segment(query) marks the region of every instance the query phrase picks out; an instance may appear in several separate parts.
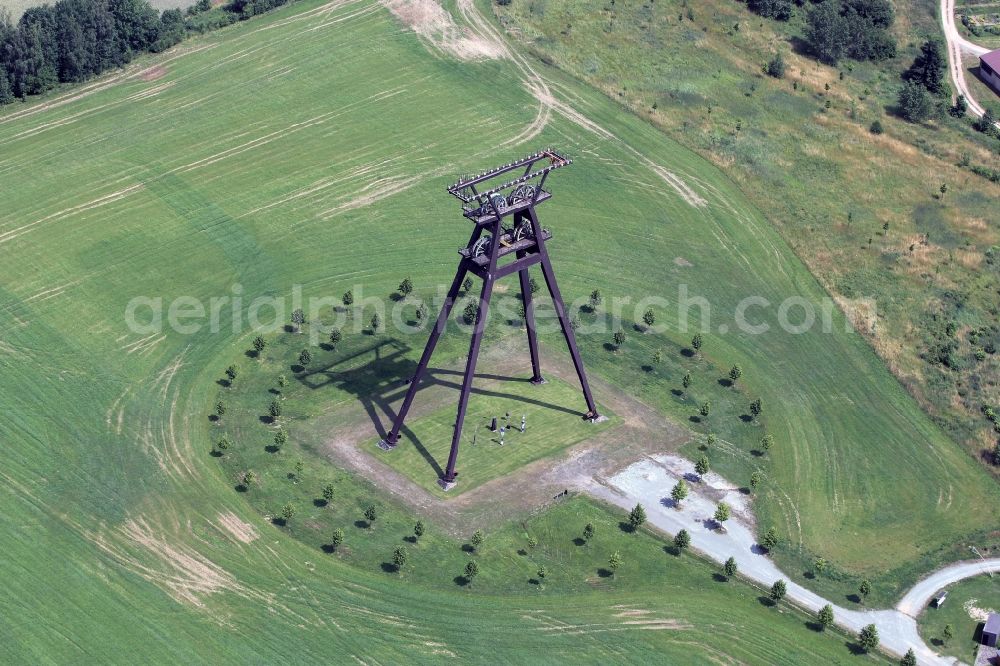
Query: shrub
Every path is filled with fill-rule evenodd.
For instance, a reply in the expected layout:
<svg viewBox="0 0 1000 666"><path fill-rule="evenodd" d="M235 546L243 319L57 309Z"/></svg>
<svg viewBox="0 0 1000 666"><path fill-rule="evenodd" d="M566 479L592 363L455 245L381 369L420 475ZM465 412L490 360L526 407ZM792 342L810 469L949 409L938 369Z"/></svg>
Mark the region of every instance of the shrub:
<svg viewBox="0 0 1000 666"><path fill-rule="evenodd" d="M781 79L785 76L786 66L782 53L778 53L766 66L765 71L768 75L774 78Z"/></svg>

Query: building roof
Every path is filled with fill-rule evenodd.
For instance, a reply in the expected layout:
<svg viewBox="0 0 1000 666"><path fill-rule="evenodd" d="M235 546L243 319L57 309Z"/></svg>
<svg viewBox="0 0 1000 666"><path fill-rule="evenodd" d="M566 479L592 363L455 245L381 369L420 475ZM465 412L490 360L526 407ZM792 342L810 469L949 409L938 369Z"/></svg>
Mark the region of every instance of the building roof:
<svg viewBox="0 0 1000 666"><path fill-rule="evenodd" d="M983 631L994 634L1000 634L1000 614L996 613L991 613L987 619Z"/></svg>
<svg viewBox="0 0 1000 666"><path fill-rule="evenodd" d="M986 63L988 65L995 71L1000 71L1000 49L998 49L984 54L980 56L981 61Z"/></svg>

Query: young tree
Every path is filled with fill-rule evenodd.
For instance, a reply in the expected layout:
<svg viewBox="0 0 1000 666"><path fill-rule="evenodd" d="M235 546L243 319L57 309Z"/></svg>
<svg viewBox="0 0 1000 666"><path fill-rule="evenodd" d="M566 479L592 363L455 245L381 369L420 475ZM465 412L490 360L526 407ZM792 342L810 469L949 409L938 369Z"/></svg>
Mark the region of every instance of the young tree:
<svg viewBox="0 0 1000 666"><path fill-rule="evenodd" d="M283 430L279 430L274 436L273 443L275 450L280 451L287 442L287 433Z"/></svg>
<svg viewBox="0 0 1000 666"><path fill-rule="evenodd" d="M861 583L859 587L859 593L862 598L862 603L865 603L867 597L871 592L872 588L870 580L864 579Z"/></svg>
<svg viewBox="0 0 1000 666"><path fill-rule="evenodd" d="M532 295L536 294L540 290L540 286L534 277L529 278L529 290Z"/></svg>
<svg viewBox="0 0 1000 666"><path fill-rule="evenodd" d="M709 471L710 467L709 461L707 457L703 455L696 461L695 466L695 471L700 477L705 475Z"/></svg>
<svg viewBox="0 0 1000 666"><path fill-rule="evenodd" d="M247 470L242 474L241 481L244 486L249 489L256 481L257 477L256 473L252 470Z"/></svg>
<svg viewBox="0 0 1000 666"><path fill-rule="evenodd" d="M637 503L633 509L630 512L628 517L629 523L634 532L639 527L646 522L647 517L644 508L641 504Z"/></svg>
<svg viewBox="0 0 1000 666"><path fill-rule="evenodd" d="M709 416L711 409L711 401L706 401L701 406L698 411L703 418L707 418Z"/></svg>
<svg viewBox="0 0 1000 666"><path fill-rule="evenodd" d="M602 295L599 289L592 290L589 300L590 309L595 310L601 304L602 300Z"/></svg>
<svg viewBox="0 0 1000 666"><path fill-rule="evenodd" d="M266 347L267 343L265 339L259 335L254 338L252 345L258 357L260 356Z"/></svg>
<svg viewBox="0 0 1000 666"><path fill-rule="evenodd" d="M293 518L295 514L295 510L294 506L290 503L286 503L281 510L281 516L283 520L286 524Z"/></svg>
<svg viewBox="0 0 1000 666"><path fill-rule="evenodd" d="M671 491L671 497L679 509L682 501L688 496L689 490L686 482L682 477L674 486Z"/></svg>
<svg viewBox="0 0 1000 666"><path fill-rule="evenodd" d="M786 584L784 580L777 580L771 587L769 593L770 598L775 602L779 602L785 596L787 589Z"/></svg>
<svg viewBox="0 0 1000 666"><path fill-rule="evenodd" d="M956 97L956 102L953 106L949 108L949 114L957 118L962 118L966 115L968 108L968 104L964 95L961 94Z"/></svg>
<svg viewBox="0 0 1000 666"><path fill-rule="evenodd" d="M920 84L929 92L934 95L941 95L945 90L945 74L947 66L947 59L941 42L936 39L929 39L921 46L920 53L916 58L911 66L903 76L908 80Z"/></svg>
<svg viewBox="0 0 1000 666"><path fill-rule="evenodd" d="M983 115L973 122L973 127L978 131L993 136L997 134L997 130L995 126L996 121L993 112L991 108L987 107Z"/></svg>
<svg viewBox="0 0 1000 666"><path fill-rule="evenodd" d="M215 408L215 412L220 421L226 412L226 407L222 401L217 401Z"/></svg>
<svg viewBox="0 0 1000 666"><path fill-rule="evenodd" d="M300 365L304 367L308 367L312 359L311 354L308 349L303 349L300 353L298 359Z"/></svg>
<svg viewBox="0 0 1000 666"><path fill-rule="evenodd" d="M278 376L277 381L278 385L280 389L284 389L288 385L288 381L286 376L283 374Z"/></svg>
<svg viewBox="0 0 1000 666"><path fill-rule="evenodd" d="M751 402L749 408L752 416L755 422L762 412L762 402L759 397Z"/></svg>
<svg viewBox="0 0 1000 666"><path fill-rule="evenodd" d="M916 655L911 647L900 661L900 666L917 666Z"/></svg>
<svg viewBox="0 0 1000 666"><path fill-rule="evenodd" d="M862 628L858 636L858 641L861 646L866 652L870 652L876 649L879 644L879 636L877 628L874 624L869 624Z"/></svg>
<svg viewBox="0 0 1000 666"><path fill-rule="evenodd" d="M626 336L623 330L619 329L614 333L613 338L613 343L617 352L623 345L626 339Z"/></svg>
<svg viewBox="0 0 1000 666"><path fill-rule="evenodd" d="M345 292L342 298L342 302L345 307L350 307L354 303L354 299L352 290L347 290L349 291Z"/></svg>
<svg viewBox="0 0 1000 666"><path fill-rule="evenodd" d="M734 365L729 372L729 378L732 385L735 386L737 382L741 377L743 373L741 367L738 365Z"/></svg>
<svg viewBox="0 0 1000 666"><path fill-rule="evenodd" d="M334 328L329 335L329 341L332 347L336 347L342 340L343 336L342 331L338 328Z"/></svg>
<svg viewBox="0 0 1000 666"><path fill-rule="evenodd" d="M476 561L470 560L467 564L464 571L464 576L467 581L471 584L472 580L478 575L479 571L479 567Z"/></svg>
<svg viewBox="0 0 1000 666"><path fill-rule="evenodd" d="M341 527L333 531L331 542L332 550L337 551L342 544L344 540L344 531Z"/></svg>
<svg viewBox="0 0 1000 666"><path fill-rule="evenodd" d="M374 313L370 321L370 325L373 335L378 333L382 326L381 320L378 314Z"/></svg>
<svg viewBox="0 0 1000 666"><path fill-rule="evenodd" d="M761 450L765 453L769 452L774 442L773 435L767 434L761 438L760 443Z"/></svg>
<svg viewBox="0 0 1000 666"><path fill-rule="evenodd" d="M692 348L699 357L701 355L700 351L702 347L703 343L703 338L700 333L693 336L691 343Z"/></svg>
<svg viewBox="0 0 1000 666"><path fill-rule="evenodd" d="M690 373L686 373L682 379L682 386L685 391L688 390L692 382L692 377Z"/></svg>
<svg viewBox="0 0 1000 666"><path fill-rule="evenodd" d="M827 564L825 559L821 557L814 559L813 568L816 575L821 575L826 568Z"/></svg>
<svg viewBox="0 0 1000 666"><path fill-rule="evenodd" d="M306 321L304 313L302 309L297 309L293 311L291 317L292 327L295 332L301 332L301 327Z"/></svg>
<svg viewBox="0 0 1000 666"><path fill-rule="evenodd" d="M770 76L777 79L781 79L785 76L786 66L785 61L782 54L779 51L767 64L765 68L766 73Z"/></svg>
<svg viewBox="0 0 1000 666"><path fill-rule="evenodd" d="M363 515L367 522L367 525L369 529L373 528L375 521L377 517L377 512L376 508L373 504L367 506L364 510Z"/></svg>
<svg viewBox="0 0 1000 666"><path fill-rule="evenodd" d="M421 302L416 311L416 317L418 322L422 322L426 320L429 314L427 306L425 303Z"/></svg>
<svg viewBox="0 0 1000 666"><path fill-rule="evenodd" d="M543 566L539 566L538 570L537 571L537 576L540 581L544 581L545 578L547 574L547 569Z"/></svg>
<svg viewBox="0 0 1000 666"><path fill-rule="evenodd" d="M912 123L918 123L928 119L933 113L933 102L925 87L914 81L908 81L901 89L898 99L898 105L901 117Z"/></svg>
<svg viewBox="0 0 1000 666"><path fill-rule="evenodd" d="M623 559L619 551L615 551L611 556L608 561L608 565L613 575L614 575L617 570L623 563Z"/></svg>
<svg viewBox="0 0 1000 666"><path fill-rule="evenodd" d="M943 630L942 635L943 644L947 645L949 641L953 638L954 634L953 628L951 624L946 624Z"/></svg>
<svg viewBox="0 0 1000 666"><path fill-rule="evenodd" d="M392 560L397 572L401 571L407 560L407 552L404 546L400 545L394 548L392 556Z"/></svg>
<svg viewBox="0 0 1000 666"><path fill-rule="evenodd" d="M463 282L462 286L463 292L468 293L472 289L473 283L472 279L467 277Z"/></svg>
<svg viewBox="0 0 1000 666"><path fill-rule="evenodd" d="M478 550L485 540L485 536L482 530L476 530L471 537L470 542L474 551Z"/></svg>
<svg viewBox="0 0 1000 666"><path fill-rule="evenodd" d="M583 529L583 536L584 540L589 542L594 536L595 532L594 524L588 522Z"/></svg>
<svg viewBox="0 0 1000 666"><path fill-rule="evenodd" d="M705 448L708 449L712 448L717 442L717 436L713 433L709 433L706 438Z"/></svg>
<svg viewBox="0 0 1000 666"><path fill-rule="evenodd" d="M333 500L335 496L335 487L331 482L323 488L322 492L322 496L324 500L329 505Z"/></svg>
<svg viewBox="0 0 1000 666"><path fill-rule="evenodd" d="M221 456L224 452L230 448L230 440L224 436L216 443L215 447L219 452Z"/></svg>
<svg viewBox="0 0 1000 666"><path fill-rule="evenodd" d="M834 612L831 604L826 604L818 611L817 618L822 631L830 627L834 624Z"/></svg>
<svg viewBox="0 0 1000 666"><path fill-rule="evenodd" d="M650 306L644 313L642 317L643 321L647 327L651 327L655 322L655 315L653 310Z"/></svg>
<svg viewBox="0 0 1000 666"><path fill-rule="evenodd" d="M948 187L946 183L942 183L939 189L940 194L943 199L944 196L948 191Z"/></svg>
<svg viewBox="0 0 1000 666"><path fill-rule="evenodd" d="M399 293L405 298L413 291L413 285L412 280L408 277L403 279L398 288Z"/></svg>
<svg viewBox="0 0 1000 666"><path fill-rule="evenodd" d="M528 536L526 542L528 548L533 550L538 544L537 539L533 536Z"/></svg>
<svg viewBox="0 0 1000 666"><path fill-rule="evenodd" d="M277 421L281 417L282 413L282 407L280 402L276 400L272 400L269 406L269 415L271 416L272 420Z"/></svg>
<svg viewBox="0 0 1000 666"><path fill-rule="evenodd" d="M674 536L674 544L677 549L682 551L690 546L691 542L691 538L686 529L682 529Z"/></svg>
<svg viewBox="0 0 1000 666"><path fill-rule="evenodd" d="M779 539L776 531L774 527L770 527L767 531L759 544L769 551L775 548L779 544Z"/></svg>
<svg viewBox="0 0 1000 666"><path fill-rule="evenodd" d="M465 307L463 313L463 319L466 324L470 325L474 323L476 319L478 311L477 304L474 302L469 302Z"/></svg>
<svg viewBox="0 0 1000 666"><path fill-rule="evenodd" d="M419 520L414 524L413 533L414 533L415 541L420 539L424 533L425 529L423 522Z"/></svg>
<svg viewBox="0 0 1000 666"><path fill-rule="evenodd" d="M738 568L737 564L734 557L729 557L726 561L723 566L723 570L724 574L727 578L732 578L737 574Z"/></svg>
<svg viewBox="0 0 1000 666"><path fill-rule="evenodd" d="M714 515L714 519L722 528L725 522L730 518L730 507L725 503L723 502L718 504L717 508Z"/></svg>
<svg viewBox="0 0 1000 666"><path fill-rule="evenodd" d="M301 460L297 460L294 465L294 469L293 473L297 484L302 478L304 471L304 462Z"/></svg>
<svg viewBox="0 0 1000 666"><path fill-rule="evenodd" d="M764 476L761 471L757 470L752 473L749 481L752 492L756 492L763 481Z"/></svg>

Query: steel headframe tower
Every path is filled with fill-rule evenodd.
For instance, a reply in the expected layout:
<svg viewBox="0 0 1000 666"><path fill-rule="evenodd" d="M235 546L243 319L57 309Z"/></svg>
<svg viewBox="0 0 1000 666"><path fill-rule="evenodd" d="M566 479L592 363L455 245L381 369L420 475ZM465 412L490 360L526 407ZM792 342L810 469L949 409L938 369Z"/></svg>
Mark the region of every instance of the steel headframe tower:
<svg viewBox="0 0 1000 666"><path fill-rule="evenodd" d="M455 468L466 411L494 284L499 279L515 273L519 276L533 375L531 383L540 384L545 382L541 375L528 268L539 263L581 385L588 411L582 417L591 421L604 420L597 412L573 331L546 249L546 244L553 235L539 225L536 207L551 198L552 194L542 188L551 171L570 165L572 161L553 150L544 150L516 161L458 181L446 190L463 202L463 216L473 223L473 231L466 247L459 250L461 257L454 279L390 432L378 445L388 451L396 446L401 429L439 338L445 328L465 277L469 273L483 280L458 407L450 453L444 476L438 482L446 489L452 488L457 474ZM521 172L512 179L489 187L507 173ZM511 218L512 227L504 227L504 220ZM512 255L514 259L501 264L500 260Z"/></svg>

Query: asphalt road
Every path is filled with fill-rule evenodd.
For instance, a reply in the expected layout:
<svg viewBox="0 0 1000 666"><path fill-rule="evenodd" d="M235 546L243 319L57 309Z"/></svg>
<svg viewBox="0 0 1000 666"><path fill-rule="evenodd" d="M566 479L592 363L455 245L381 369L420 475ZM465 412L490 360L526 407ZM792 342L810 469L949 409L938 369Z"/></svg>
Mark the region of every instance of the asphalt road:
<svg viewBox="0 0 1000 666"><path fill-rule="evenodd" d="M940 588L969 577L1000 570L1000 559L956 563L934 573L914 586L893 609L860 611L844 608L789 580L758 545L750 525L745 498L738 488L716 475L710 474L698 482L691 462L675 456L655 455L640 460L607 479L587 479L580 488L598 498L628 510L639 502L645 507L649 524L672 536L684 528L691 534L693 548L721 564L730 557L735 557L741 575L768 589L777 579L787 582L787 600L813 613L829 602L833 606L836 625L853 634L872 622L877 626L883 651L900 656L912 647L920 664L943 666L961 663L952 658L940 656L920 638L917 628L916 617ZM692 492L678 509L670 498L670 491L680 476L687 476ZM717 530L712 517L719 501L725 501L733 507L733 517L727 522L725 531Z"/></svg>

